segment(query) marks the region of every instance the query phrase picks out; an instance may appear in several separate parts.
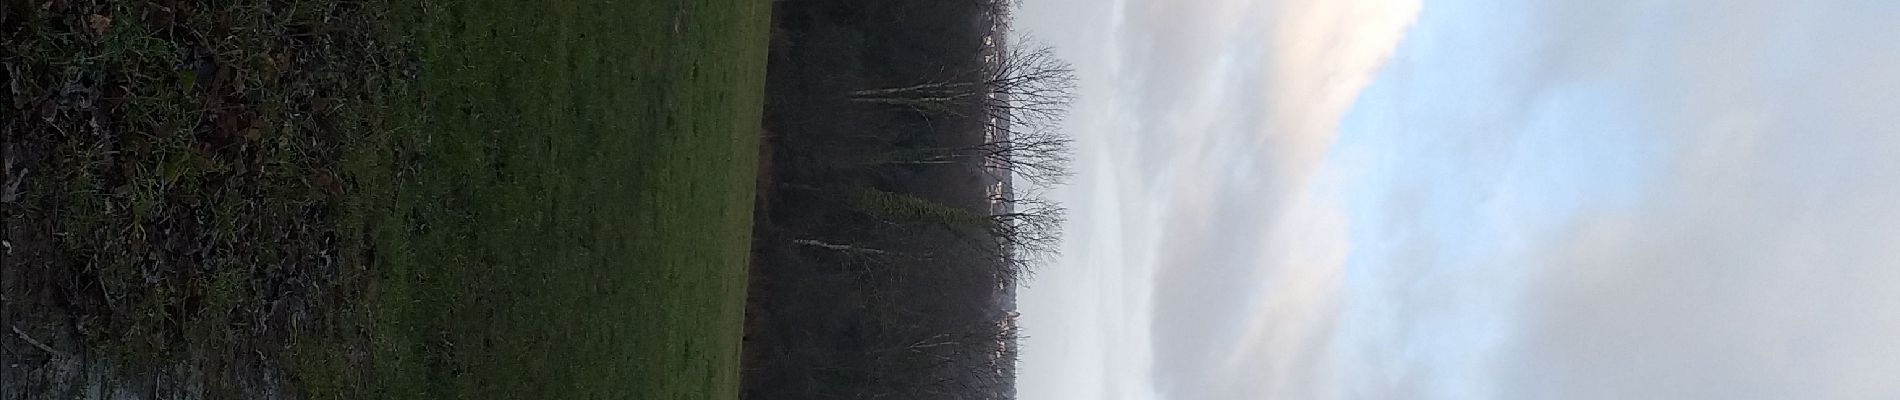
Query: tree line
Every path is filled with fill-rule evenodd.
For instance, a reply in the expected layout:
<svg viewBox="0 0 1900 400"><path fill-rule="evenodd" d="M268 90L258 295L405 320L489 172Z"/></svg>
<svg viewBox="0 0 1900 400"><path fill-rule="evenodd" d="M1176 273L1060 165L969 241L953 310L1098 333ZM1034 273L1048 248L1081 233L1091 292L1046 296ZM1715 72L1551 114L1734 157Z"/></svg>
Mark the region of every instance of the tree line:
<svg viewBox="0 0 1900 400"><path fill-rule="evenodd" d="M1072 139L1060 128L1077 85L1073 69L1046 46L1008 35L1010 3L994 0L788 0L775 3L762 169L747 322L743 396L764 399L1013 399L1017 342L1015 289L1058 250L1066 209L1040 194L1072 177Z"/></svg>

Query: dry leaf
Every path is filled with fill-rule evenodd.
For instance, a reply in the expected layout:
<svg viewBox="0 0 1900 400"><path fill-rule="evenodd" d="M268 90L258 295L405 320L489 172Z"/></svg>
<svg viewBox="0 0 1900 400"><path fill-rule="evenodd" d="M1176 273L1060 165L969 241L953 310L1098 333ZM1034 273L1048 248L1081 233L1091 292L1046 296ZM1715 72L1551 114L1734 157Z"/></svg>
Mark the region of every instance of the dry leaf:
<svg viewBox="0 0 1900 400"><path fill-rule="evenodd" d="M87 17L88 26L96 36L104 36L111 26L112 18L104 15L94 14Z"/></svg>
<svg viewBox="0 0 1900 400"><path fill-rule="evenodd" d="M261 132L259 128L255 127L249 127L242 131L241 136L247 139L253 141L258 141L261 137Z"/></svg>

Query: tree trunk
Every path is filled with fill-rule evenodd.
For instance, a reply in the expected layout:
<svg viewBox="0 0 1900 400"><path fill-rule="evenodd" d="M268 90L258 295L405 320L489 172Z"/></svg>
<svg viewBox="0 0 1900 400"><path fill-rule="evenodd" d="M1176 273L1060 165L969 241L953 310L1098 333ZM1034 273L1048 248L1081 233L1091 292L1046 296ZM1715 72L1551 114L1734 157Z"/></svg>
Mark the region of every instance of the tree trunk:
<svg viewBox="0 0 1900 400"><path fill-rule="evenodd" d="M798 239L791 242L802 245L817 247L837 251L850 253L884 255L895 254L889 251L842 244L836 244L810 239Z"/></svg>

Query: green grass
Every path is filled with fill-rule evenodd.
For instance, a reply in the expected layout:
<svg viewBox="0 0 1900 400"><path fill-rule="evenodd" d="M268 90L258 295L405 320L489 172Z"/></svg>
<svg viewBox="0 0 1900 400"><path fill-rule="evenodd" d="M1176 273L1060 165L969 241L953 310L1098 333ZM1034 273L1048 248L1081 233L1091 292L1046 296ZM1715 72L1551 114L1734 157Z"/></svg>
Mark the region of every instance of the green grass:
<svg viewBox="0 0 1900 400"><path fill-rule="evenodd" d="M394 23L417 47L422 67L415 82L393 102L393 128L349 146L342 170L355 189L344 224L366 231L378 274L367 291L366 326L373 371L356 376L326 345L302 351L306 385L315 397L354 398L369 390L378 397L568 399L605 398L737 398L741 330L769 3L749 0L569 1L446 1L396 10Z"/></svg>

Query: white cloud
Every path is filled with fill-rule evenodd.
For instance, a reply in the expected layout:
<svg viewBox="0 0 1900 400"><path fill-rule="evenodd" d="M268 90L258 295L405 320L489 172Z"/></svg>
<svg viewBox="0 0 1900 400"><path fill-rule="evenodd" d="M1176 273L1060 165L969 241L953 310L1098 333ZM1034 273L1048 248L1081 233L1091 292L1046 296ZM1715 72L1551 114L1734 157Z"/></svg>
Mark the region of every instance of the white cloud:
<svg viewBox="0 0 1900 400"><path fill-rule="evenodd" d="M1072 349L1077 335L1140 366L1116 366L1100 373L1108 392L1138 398L1151 394L1166 398L1230 398L1292 383L1306 371L1299 365L1262 356L1326 339L1332 313L1322 307L1337 303L1337 280L1346 250L1345 218L1328 190L1316 190L1313 182L1345 111L1396 46L1419 6L1416 0L1317 0L1203 1L1129 0L1113 11L1086 11L1094 2L1059 3L1029 4L1025 18L1034 26L1057 24L1082 38L1038 30L1076 58L1085 85L1072 128L1085 143L1080 159L1092 168L1066 193L1082 220L1072 225L1066 260L1040 274L1024 304L1031 341L1026 347L1025 397L1057 395L1037 387L1042 376L1074 383L1088 378L1066 367L1082 357L1061 360L1036 348L1041 343ZM1052 316L1085 304L1104 314L1096 324L1076 315ZM1141 332L1101 332L1069 328L1099 324ZM1126 20L1075 22L1075 14L1083 12ZM1263 380L1246 371L1266 368L1281 379ZM1052 282L1067 279L1090 279L1096 286ZM1042 331L1072 335L1044 342ZM1106 37L1115 42L1106 46L1088 42Z"/></svg>
<svg viewBox="0 0 1900 400"><path fill-rule="evenodd" d="M1076 59L1085 81L1076 121L1086 168L1079 184L1062 194L1077 210L1066 260L1041 274L1027 300L1024 398L1244 398L1497 399L1680 398L1897 398L1900 390L1889 378L1900 363L1900 283L1900 217L1900 83L1900 3L1844 0L1823 2L1610 0L1543 3L1479 0L1418 3L1401 1L1125 1L1118 8L1074 18L1099 4L1088 0L1039 0L1024 18ZM1350 134L1341 142L1340 118L1355 107Z"/></svg>
<svg viewBox="0 0 1900 400"><path fill-rule="evenodd" d="M1900 4L1869 2L1779 2L1765 1L1604 1L1543 4L1467 1L1426 17L1370 104L1360 104L1373 134L1354 145L1374 148L1348 158L1390 176L1358 182L1348 192L1364 197L1366 219L1355 219L1353 229L1385 232L1368 245L1384 252L1361 253L1373 293L1354 294L1346 311L1347 365L1359 398L1540 399L1896 398L1900 387L1884 377L1900 368L1900 347L1888 344L1900 331L1900 251L1891 245L1900 239L1900 187L1900 113L1900 75L1900 47L1866 38L1900 36Z"/></svg>
<svg viewBox="0 0 1900 400"><path fill-rule="evenodd" d="M1503 397L1570 399L1611 398L1731 399L1880 399L1900 397L1900 382L1890 378L1900 364L1900 264L1900 164L1900 80L1900 47L1868 38L1900 38L1900 7L1870 2L1797 3L1712 1L1665 4L1630 2L1650 13L1668 13L1688 23L1652 30L1643 38L1657 48L1624 55L1641 64L1630 79L1645 88L1647 129L1671 150L1645 195L1633 207L1586 216L1544 246L1524 255L1521 262L1542 267L1523 295L1522 328L1498 366L1497 382Z"/></svg>

